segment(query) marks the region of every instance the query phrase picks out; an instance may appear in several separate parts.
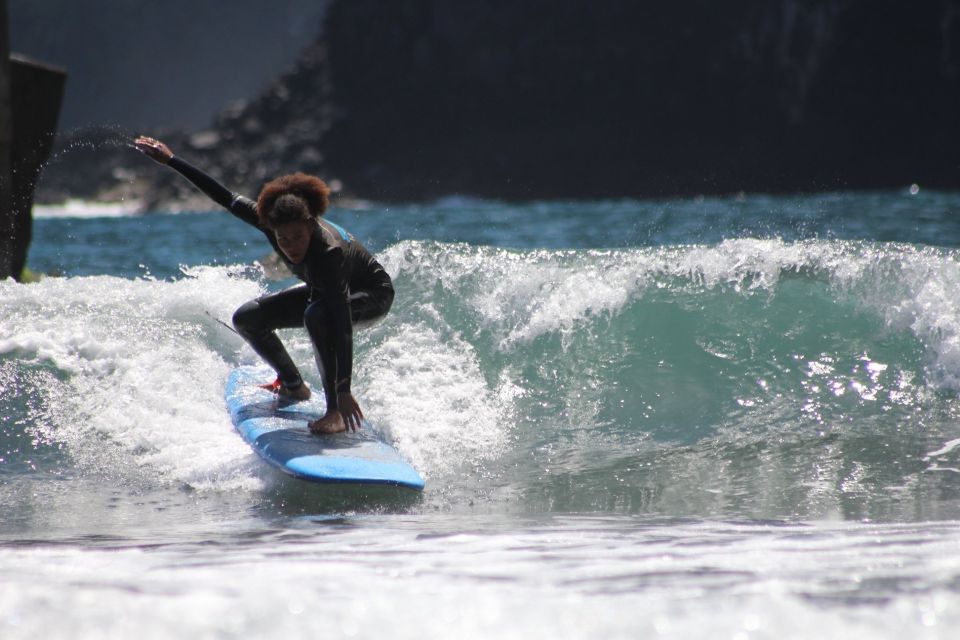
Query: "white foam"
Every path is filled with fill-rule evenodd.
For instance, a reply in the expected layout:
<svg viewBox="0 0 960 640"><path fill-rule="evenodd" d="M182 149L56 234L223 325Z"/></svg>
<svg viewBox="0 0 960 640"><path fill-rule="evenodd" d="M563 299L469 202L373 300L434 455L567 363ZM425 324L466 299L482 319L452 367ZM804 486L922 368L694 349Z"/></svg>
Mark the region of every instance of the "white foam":
<svg viewBox="0 0 960 640"><path fill-rule="evenodd" d="M898 525L752 523L621 521L608 516L567 528L550 523L456 521L431 530L429 521L389 527L354 518L336 527L317 523L310 529L261 529L239 542L225 533L212 544L166 544L141 546L9 545L0 548L0 626L6 640L80 638L356 637L413 640L454 637L467 639L596 638L748 639L752 638L852 640L952 638L960 624L960 601L955 584L960 562L956 524Z"/></svg>
<svg viewBox="0 0 960 640"><path fill-rule="evenodd" d="M70 199L61 204L55 205L34 205L32 215L36 218L102 218L125 217L141 214L142 210L142 203L138 200L127 200L115 202L99 202Z"/></svg>
<svg viewBox="0 0 960 640"><path fill-rule="evenodd" d="M643 278L639 277L635 263L617 264L605 255L595 255L583 263L570 264L569 260L560 259L546 264L537 264L524 268L507 270L491 284L490 288L478 294L472 301L489 325L503 322L502 310L505 299L512 312L510 325L500 343L501 349L508 350L517 345L531 342L541 335L557 332L568 337L585 322L602 315L613 315L623 308L632 297L642 290Z"/></svg>
<svg viewBox="0 0 960 640"><path fill-rule="evenodd" d="M65 443L80 463L111 473L142 473L168 484L186 484L199 489L241 489L259 486L251 451L235 433L223 405L223 385L230 368L239 362L257 362L257 357L243 341L210 318L229 318L236 306L261 293L260 280L241 269L202 267L184 271L186 276L174 282L110 277L49 278L37 284L0 283L0 355L56 369L66 381L43 397L43 409L32 419L43 436ZM365 412L411 462L428 478L496 456L506 437L505 416L511 387L508 381L487 383L473 347L447 327L444 333L415 319L392 319L356 335L354 385ZM319 389L310 343L304 332L292 330L281 336L310 384Z"/></svg>
<svg viewBox="0 0 960 640"><path fill-rule="evenodd" d="M367 354L356 376L362 383L360 394L370 415L375 415L378 427L384 431L398 449L427 477L451 471L465 464L478 463L498 454L506 439L506 410L502 401L504 389L491 388L485 381L473 348L455 335L443 335L436 329L423 325L403 325Z"/></svg>
<svg viewBox="0 0 960 640"><path fill-rule="evenodd" d="M52 366L67 378L64 384L49 391L36 426L46 437L66 443L71 454L83 463L111 473L128 473L146 466L149 475L170 483L185 483L197 488L228 488L257 482L246 468L250 450L235 435L222 403L222 386L230 365L224 358L242 348L241 341L211 320L206 311L222 316L259 291L257 282L237 277L227 268L201 268L174 282L131 280L105 276L67 279L51 278L30 286L0 282L0 354L11 355L24 363Z"/></svg>
<svg viewBox="0 0 960 640"><path fill-rule="evenodd" d="M960 439L954 439L947 442L939 449L926 453L925 459L946 455L958 447L960 447Z"/></svg>
<svg viewBox="0 0 960 640"><path fill-rule="evenodd" d="M624 261L625 252L597 251L593 252L541 251L520 252L500 249L431 243L404 242L390 248L383 261L393 273L411 274L426 293L438 286L454 292L469 304L485 327L497 334L500 348L506 351L553 332L569 335L591 319L616 313L645 286L647 281L638 265L649 261L647 256L632 254Z"/></svg>

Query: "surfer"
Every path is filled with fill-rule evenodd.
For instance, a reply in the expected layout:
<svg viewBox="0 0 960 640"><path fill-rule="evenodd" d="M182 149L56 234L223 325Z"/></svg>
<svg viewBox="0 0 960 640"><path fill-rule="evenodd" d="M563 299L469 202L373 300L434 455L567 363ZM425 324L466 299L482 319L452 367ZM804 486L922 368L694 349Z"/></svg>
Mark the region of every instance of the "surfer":
<svg viewBox="0 0 960 640"><path fill-rule="evenodd" d="M299 173L282 176L264 185L256 201L230 191L210 176L173 153L165 143L142 135L134 143L136 148L155 161L174 169L215 202L243 221L259 229L290 270L303 283L247 302L234 313L233 322L236 330L277 373L277 380L263 387L295 401L309 399L310 391L276 333L279 328L305 327L312 343L325 394L327 413L309 424L311 432L333 433L360 428L363 413L351 390L354 328L381 319L390 309L394 296L392 281L384 269L354 237L342 228L322 218L328 207L330 190L320 178Z"/></svg>

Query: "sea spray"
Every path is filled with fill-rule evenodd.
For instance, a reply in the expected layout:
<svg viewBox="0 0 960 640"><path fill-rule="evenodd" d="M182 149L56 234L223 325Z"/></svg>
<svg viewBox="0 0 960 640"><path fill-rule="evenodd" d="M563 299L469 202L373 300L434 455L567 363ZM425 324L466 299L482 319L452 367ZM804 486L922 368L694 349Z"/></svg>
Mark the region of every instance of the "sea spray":
<svg viewBox="0 0 960 640"><path fill-rule="evenodd" d="M137 134L119 125L101 124L93 124L79 127L60 133L61 144L48 162L54 162L59 160L69 153L84 150L99 150L124 148L135 149L133 142Z"/></svg>
<svg viewBox="0 0 960 640"><path fill-rule="evenodd" d="M93 215L108 199L114 207L103 211L119 215L141 212L143 194L136 184L141 172L133 142L137 134L116 125L99 124L85 126L59 133L52 154L43 165L37 187L37 201L40 214L61 217L76 215Z"/></svg>

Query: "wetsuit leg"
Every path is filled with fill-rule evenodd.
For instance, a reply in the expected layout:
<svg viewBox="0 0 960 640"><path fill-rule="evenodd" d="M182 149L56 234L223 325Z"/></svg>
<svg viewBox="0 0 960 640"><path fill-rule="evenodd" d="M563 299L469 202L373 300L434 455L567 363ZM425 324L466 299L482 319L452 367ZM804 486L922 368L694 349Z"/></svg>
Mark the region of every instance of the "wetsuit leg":
<svg viewBox="0 0 960 640"><path fill-rule="evenodd" d="M304 314L309 298L309 288L306 284L295 286L245 303L234 313L233 323L237 331L251 346L276 372L284 386L293 389L303 383L298 370L275 331L281 328L294 328L302 326Z"/></svg>
<svg viewBox="0 0 960 640"><path fill-rule="evenodd" d="M324 300L320 299L310 303L303 314L303 323L310 337L313 346L317 366L322 380L327 408L339 408L339 402L336 385L337 379L345 377L349 379L351 372L339 372L336 357L335 340L352 339L352 335L344 336L333 326ZM373 289L354 292L350 296L352 326L354 330L369 326L386 315L392 305L394 294L392 287L378 287Z"/></svg>
<svg viewBox="0 0 960 640"><path fill-rule="evenodd" d="M384 317L392 305L394 297L394 291L392 287L379 287L369 290L361 290L351 294L350 298L351 310L351 317L354 329L364 328L376 322Z"/></svg>
<svg viewBox="0 0 960 640"><path fill-rule="evenodd" d="M314 351L315 359L322 383L326 402L328 410L340 407L335 387L335 378L337 374L336 359L334 348L334 337L337 332L333 331L327 308L323 301L319 300L309 304L306 308L302 318L303 325L308 332Z"/></svg>

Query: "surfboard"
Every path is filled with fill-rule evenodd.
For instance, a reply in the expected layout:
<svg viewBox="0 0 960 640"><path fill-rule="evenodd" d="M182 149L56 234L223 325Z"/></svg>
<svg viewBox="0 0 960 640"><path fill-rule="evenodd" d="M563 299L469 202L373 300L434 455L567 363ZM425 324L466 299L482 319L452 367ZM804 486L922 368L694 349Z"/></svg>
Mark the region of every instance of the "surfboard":
<svg viewBox="0 0 960 640"><path fill-rule="evenodd" d="M234 425L238 432L263 459L283 472L303 480L320 483L368 485L390 485L419 490L424 489L424 480L412 466L366 422L358 432L318 435L309 432L308 423L325 414L322 394L315 392L310 401L296 402L283 399L257 386L271 381L275 376L272 370L262 367L242 366L230 372L225 388L226 404Z"/></svg>

